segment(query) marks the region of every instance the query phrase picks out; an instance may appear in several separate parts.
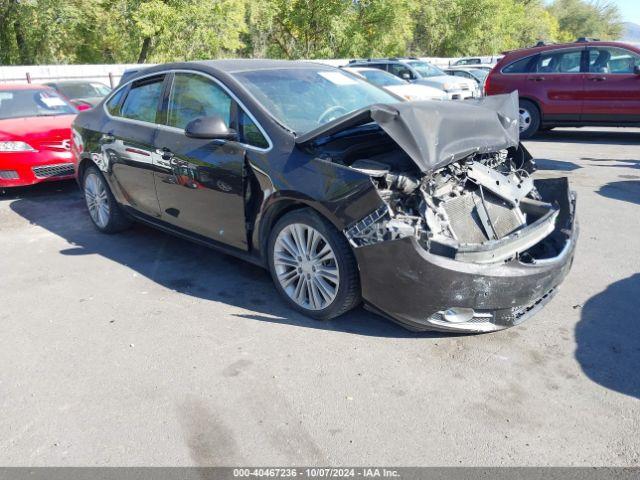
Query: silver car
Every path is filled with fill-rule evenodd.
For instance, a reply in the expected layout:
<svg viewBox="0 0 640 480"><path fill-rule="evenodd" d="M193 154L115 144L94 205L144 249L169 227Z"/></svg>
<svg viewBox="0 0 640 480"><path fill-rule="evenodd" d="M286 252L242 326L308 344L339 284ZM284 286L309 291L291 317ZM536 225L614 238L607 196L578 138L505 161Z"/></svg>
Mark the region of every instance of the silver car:
<svg viewBox="0 0 640 480"><path fill-rule="evenodd" d="M353 60L349 62L348 67L364 67L377 68L384 70L410 82L437 88L446 92L447 98L453 100L460 100L470 98L481 97L481 91L476 82L470 79L461 78L448 75L441 69L425 61L415 58L389 58L382 59Z"/></svg>

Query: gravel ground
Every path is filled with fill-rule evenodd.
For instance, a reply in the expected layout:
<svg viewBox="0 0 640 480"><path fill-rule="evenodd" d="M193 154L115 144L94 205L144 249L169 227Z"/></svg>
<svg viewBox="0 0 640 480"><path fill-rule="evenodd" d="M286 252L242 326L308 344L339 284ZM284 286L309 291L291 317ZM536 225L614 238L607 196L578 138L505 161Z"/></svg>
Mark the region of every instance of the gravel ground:
<svg viewBox="0 0 640 480"><path fill-rule="evenodd" d="M8 192L0 198L0 465L116 466L155 465L482 465L640 465L640 160L640 129L566 129L549 132L526 145L538 160L539 176L568 176L577 193L581 235L574 265L558 295L537 315L519 327L493 334L470 336L414 334L361 309L325 324L295 314L279 299L264 270L142 226L112 237L94 231L74 183L54 184Z"/></svg>

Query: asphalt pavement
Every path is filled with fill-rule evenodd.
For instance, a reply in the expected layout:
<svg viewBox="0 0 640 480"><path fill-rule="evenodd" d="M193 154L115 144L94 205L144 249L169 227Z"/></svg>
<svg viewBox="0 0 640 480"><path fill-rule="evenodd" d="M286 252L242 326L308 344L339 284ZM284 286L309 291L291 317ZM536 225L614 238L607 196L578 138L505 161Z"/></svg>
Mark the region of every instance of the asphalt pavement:
<svg viewBox="0 0 640 480"><path fill-rule="evenodd" d="M538 177L568 176L577 196L581 234L573 268L556 297L538 314L519 327L486 335L414 334L361 308L324 324L292 312L277 295L267 271L141 225L115 236L100 235L92 226L77 187L72 182L15 190L0 196L0 466L281 465L384 465L409 466L594 465L639 466L640 460L640 129L557 129L525 143L538 161Z"/></svg>

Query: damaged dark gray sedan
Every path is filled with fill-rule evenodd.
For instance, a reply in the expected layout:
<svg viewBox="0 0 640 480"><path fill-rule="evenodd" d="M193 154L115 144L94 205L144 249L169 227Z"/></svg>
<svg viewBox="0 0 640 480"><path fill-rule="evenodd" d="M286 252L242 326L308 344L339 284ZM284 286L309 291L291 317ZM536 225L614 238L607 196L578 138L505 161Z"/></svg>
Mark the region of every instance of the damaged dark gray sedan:
<svg viewBox="0 0 640 480"><path fill-rule="evenodd" d="M443 330L461 332L488 332L516 325L534 313L552 297L570 268L576 243L575 198L565 178L533 180L534 161L518 139L518 102L515 94L465 102L407 102L332 67L306 62L232 60L159 65L138 73L92 110L79 114L72 129L77 174L93 224L106 234L121 231L135 219L269 268L278 292L297 310L317 319L332 319L361 304L413 330Z"/></svg>

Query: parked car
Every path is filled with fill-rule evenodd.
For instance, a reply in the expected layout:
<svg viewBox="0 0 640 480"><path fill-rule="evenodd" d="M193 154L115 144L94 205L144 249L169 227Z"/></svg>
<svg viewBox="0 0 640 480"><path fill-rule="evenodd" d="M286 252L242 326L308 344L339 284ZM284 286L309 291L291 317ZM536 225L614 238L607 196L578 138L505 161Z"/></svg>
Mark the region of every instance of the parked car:
<svg viewBox="0 0 640 480"><path fill-rule="evenodd" d="M574 43L546 45L508 52L501 62L495 67L487 78L485 89L487 96L518 91L520 103L521 137L528 138L540 130L561 126L631 126L640 125L640 47L621 42L588 41L584 39Z"/></svg>
<svg viewBox="0 0 640 480"><path fill-rule="evenodd" d="M386 71L398 77L413 83L429 86L440 89L446 92L448 99L458 100L476 97L480 97L480 91L475 81L449 76L439 68L424 61L411 58L390 58L384 59L351 60L347 66L352 68L361 67L375 68Z"/></svg>
<svg viewBox="0 0 640 480"><path fill-rule="evenodd" d="M70 153L71 123L78 111L54 90L42 85L22 85L0 84L0 188L23 186L46 181L73 178L74 171Z"/></svg>
<svg viewBox="0 0 640 480"><path fill-rule="evenodd" d="M471 79L475 81L482 90L486 78L491 70L481 68L469 67L450 67L444 70L448 75L457 76L464 78Z"/></svg>
<svg viewBox="0 0 640 480"><path fill-rule="evenodd" d="M450 65L452 66L474 66L485 65L492 66L496 64L504 56L498 56L472 57L464 57L457 60Z"/></svg>
<svg viewBox="0 0 640 480"><path fill-rule="evenodd" d="M45 85L49 86L54 89L63 96L80 111L92 108L100 102L104 96L111 92L111 88L101 82L69 80L69 81L46 82Z"/></svg>
<svg viewBox="0 0 640 480"><path fill-rule="evenodd" d="M565 177L533 181L531 157L518 140L517 98L515 94L463 102L408 102L339 69L317 63L264 60L221 60L158 65L130 79L96 108L81 113L73 124L73 147L77 179L83 190L89 214L98 231L112 234L129 226L131 218L213 247L269 269L279 294L296 310L319 320L337 317L364 301L365 306L414 330L434 329L485 333L518 324L548 302L570 267L576 240L575 202Z"/></svg>
<svg viewBox="0 0 640 480"><path fill-rule="evenodd" d="M447 100L448 96L443 90L425 85L413 84L387 72L376 68L358 67L343 67L343 70L361 77L373 84L385 89L408 100Z"/></svg>

